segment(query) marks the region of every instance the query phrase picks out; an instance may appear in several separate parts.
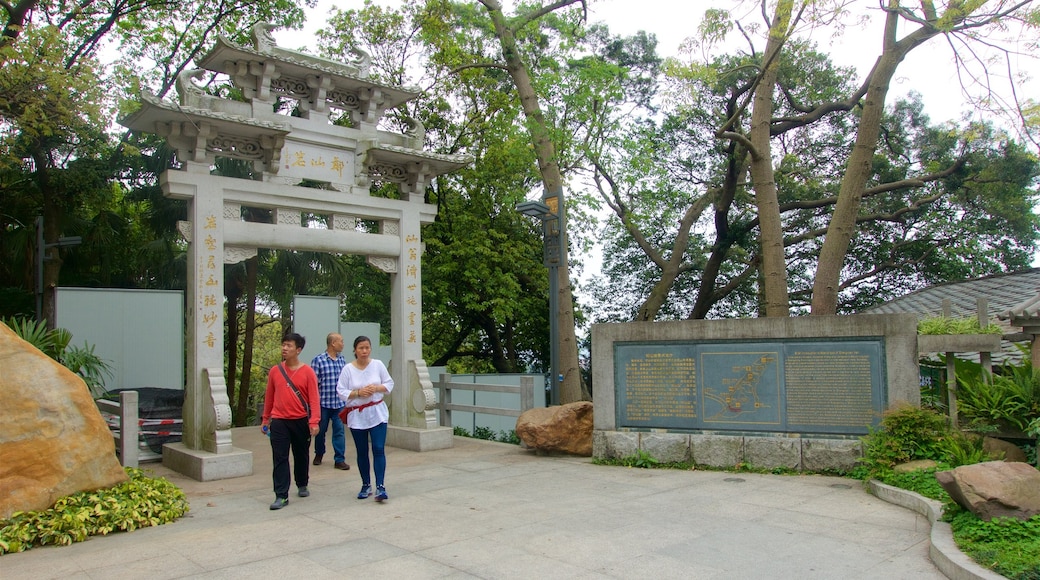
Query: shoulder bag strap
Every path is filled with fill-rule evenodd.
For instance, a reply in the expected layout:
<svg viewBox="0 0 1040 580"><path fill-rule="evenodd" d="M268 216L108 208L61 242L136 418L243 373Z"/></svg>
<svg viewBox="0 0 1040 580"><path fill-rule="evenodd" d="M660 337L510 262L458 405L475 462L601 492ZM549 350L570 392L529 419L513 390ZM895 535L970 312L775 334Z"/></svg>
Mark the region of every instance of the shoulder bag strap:
<svg viewBox="0 0 1040 580"><path fill-rule="evenodd" d="M277 365L288 385L293 391L304 406L308 417L310 416L310 406L304 398L301 393L298 389L293 383L289 377L285 369L281 363Z"/></svg>

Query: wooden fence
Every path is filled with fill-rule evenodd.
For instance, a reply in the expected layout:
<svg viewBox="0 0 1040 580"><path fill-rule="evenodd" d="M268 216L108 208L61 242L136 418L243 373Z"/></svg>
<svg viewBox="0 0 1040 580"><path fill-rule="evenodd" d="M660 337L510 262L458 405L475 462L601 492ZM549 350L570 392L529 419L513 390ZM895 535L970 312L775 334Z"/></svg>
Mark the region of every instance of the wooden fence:
<svg viewBox="0 0 1040 580"><path fill-rule="evenodd" d="M520 386L480 383L451 383L451 374L442 374L440 380L434 384L439 397L440 425L447 427L452 427L451 412L456 411L489 414L494 415L518 417L523 412L534 407L534 378L530 376L520 376ZM519 395L520 409L503 408L453 403L452 398L452 390L483 392L512 393Z"/></svg>

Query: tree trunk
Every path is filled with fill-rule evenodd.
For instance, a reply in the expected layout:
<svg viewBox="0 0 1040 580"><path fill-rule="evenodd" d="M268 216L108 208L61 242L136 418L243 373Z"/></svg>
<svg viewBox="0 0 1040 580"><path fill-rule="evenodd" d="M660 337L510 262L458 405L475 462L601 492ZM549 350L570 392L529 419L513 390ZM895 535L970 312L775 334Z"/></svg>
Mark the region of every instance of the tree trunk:
<svg viewBox="0 0 1040 580"><path fill-rule="evenodd" d="M500 42L507 69L516 87L529 129L545 191L551 196L555 193L562 197L563 182L549 128L542 112L529 72L520 57L513 30L508 25L497 0L481 0L493 22L496 36ZM558 269L559 299L558 327L559 331L558 344L560 371L563 377L560 389L560 403L576 402L588 398L584 392L578 359L578 350L573 311L573 297L569 274L566 228L566 211L562 198L557 210L563 235L560 251L560 265ZM584 0L558 1L556 8L580 2Z"/></svg>
<svg viewBox="0 0 1040 580"><path fill-rule="evenodd" d="M237 403L236 426L244 426L247 422L249 396L251 385L251 373L255 333L255 318L257 295L257 283L258 257L254 256L245 261L246 271L246 281L245 286L247 297L242 369Z"/></svg>
<svg viewBox="0 0 1040 580"><path fill-rule="evenodd" d="M58 194L53 189L50 177L50 168L48 156L37 148L33 155L36 168L33 178L42 195L43 240L45 249L43 253L44 261L38 265L42 270L42 287L35 290L42 293L39 316L49 330L56 329L55 313L56 309L56 291L59 281L61 267L60 248L56 245L61 236L61 225L64 211L58 201Z"/></svg>
<svg viewBox="0 0 1040 580"><path fill-rule="evenodd" d="M770 133L773 110L773 99L779 67L779 57L791 25L793 0L783 0L777 4L764 55L763 66L754 95L750 132L751 152L750 171L758 210L761 251L761 272L762 292L766 317L789 317L788 287L782 225L771 152Z"/></svg>
<svg viewBox="0 0 1040 580"><path fill-rule="evenodd" d="M227 364L226 381L227 394L230 402L235 400L234 387L236 383L238 360L238 349L239 327L238 322L240 293L232 292L226 292L227 308L227 329L225 347Z"/></svg>
<svg viewBox="0 0 1040 580"><path fill-rule="evenodd" d="M836 315L841 273L846 255L852 239L857 232L856 223L864 189L871 172L872 162L880 131L880 126L890 82L901 62L912 49L940 33L939 29L925 25L896 42L896 29L901 16L893 9L899 5L896 0L890 0L886 24L883 51L869 75L869 88L864 98L863 107L853 150L848 160L835 207L819 257L813 287L811 315Z"/></svg>
<svg viewBox="0 0 1040 580"><path fill-rule="evenodd" d="M714 201L714 221L716 234L711 253L701 273L701 279L694 307L688 319L704 319L717 300L716 291L718 276L728 253L735 239L731 232L729 221L729 213L736 195L737 187L742 175L747 173L747 157L746 148L732 141L727 148L728 158L725 180L719 194Z"/></svg>

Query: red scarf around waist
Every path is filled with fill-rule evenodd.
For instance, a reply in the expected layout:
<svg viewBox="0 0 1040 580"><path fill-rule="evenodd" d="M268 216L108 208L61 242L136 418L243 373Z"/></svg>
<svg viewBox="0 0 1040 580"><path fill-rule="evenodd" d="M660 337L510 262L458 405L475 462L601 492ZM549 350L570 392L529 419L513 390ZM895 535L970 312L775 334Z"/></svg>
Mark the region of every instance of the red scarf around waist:
<svg viewBox="0 0 1040 580"><path fill-rule="evenodd" d="M356 411L382 403L384 401L380 400L378 401L373 401L354 407L345 407L339 414L340 419L344 424L347 422L347 418L350 412Z"/></svg>

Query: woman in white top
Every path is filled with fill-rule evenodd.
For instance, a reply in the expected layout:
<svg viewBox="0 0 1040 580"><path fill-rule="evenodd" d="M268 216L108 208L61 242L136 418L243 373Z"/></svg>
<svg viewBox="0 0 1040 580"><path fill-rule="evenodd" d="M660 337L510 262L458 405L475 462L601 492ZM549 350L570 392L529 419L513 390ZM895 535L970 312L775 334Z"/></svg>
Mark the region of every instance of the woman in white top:
<svg viewBox="0 0 1040 580"><path fill-rule="evenodd" d="M388 498L384 484L384 477L386 465L385 448L389 415L387 406L383 401L384 396L393 389L394 383L382 361L371 358L371 340L367 337L358 335L353 344L355 360L346 365L340 375L337 387L338 396L346 402L344 423L348 426L355 443L357 454L356 464L363 484L357 498L364 499L372 496L369 448L370 443L375 474L376 492L375 500L380 503Z"/></svg>

